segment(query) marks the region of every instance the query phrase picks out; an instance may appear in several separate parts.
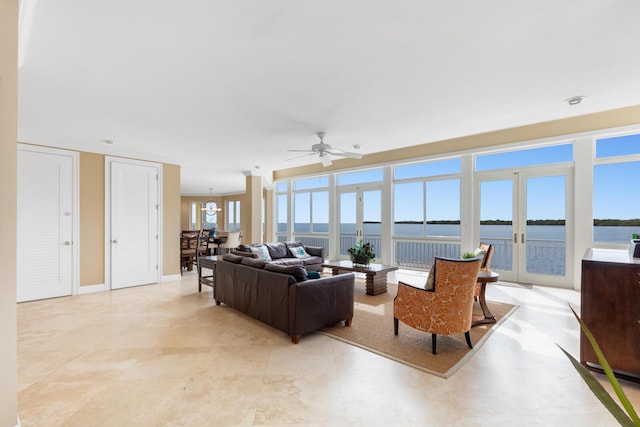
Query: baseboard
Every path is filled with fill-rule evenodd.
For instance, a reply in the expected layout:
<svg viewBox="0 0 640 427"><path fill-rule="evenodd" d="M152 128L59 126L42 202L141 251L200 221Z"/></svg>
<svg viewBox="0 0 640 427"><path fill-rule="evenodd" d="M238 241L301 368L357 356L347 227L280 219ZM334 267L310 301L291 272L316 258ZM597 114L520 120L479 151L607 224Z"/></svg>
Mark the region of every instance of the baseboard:
<svg viewBox="0 0 640 427"><path fill-rule="evenodd" d="M20 419L18 414L17 417L17 422L15 427L21 427L21 424Z"/></svg>
<svg viewBox="0 0 640 427"><path fill-rule="evenodd" d="M181 280L181 275L179 274L174 274L176 275L172 275L162 276L161 281L162 283L167 282L173 281L177 281Z"/></svg>
<svg viewBox="0 0 640 427"><path fill-rule="evenodd" d="M78 295L87 294L91 293L102 292L106 290L106 288L104 284L98 284L94 285L78 286Z"/></svg>

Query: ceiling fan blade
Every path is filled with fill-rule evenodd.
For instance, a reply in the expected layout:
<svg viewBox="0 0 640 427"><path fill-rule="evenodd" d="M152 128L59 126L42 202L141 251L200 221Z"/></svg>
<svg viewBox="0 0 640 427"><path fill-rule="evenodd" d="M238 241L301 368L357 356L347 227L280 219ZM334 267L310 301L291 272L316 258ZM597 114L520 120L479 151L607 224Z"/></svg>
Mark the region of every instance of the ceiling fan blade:
<svg viewBox="0 0 640 427"><path fill-rule="evenodd" d="M331 159L329 157L326 153L321 153L320 158L321 161L324 167L330 166L332 163Z"/></svg>
<svg viewBox="0 0 640 427"><path fill-rule="evenodd" d="M285 151L292 152L298 152L311 153L315 153L315 151L314 150L310 150L292 149L288 149Z"/></svg>
<svg viewBox="0 0 640 427"><path fill-rule="evenodd" d="M339 156L357 159L361 159L364 155L361 153L348 152L337 149L340 151L336 152L332 151L328 153L335 156Z"/></svg>
<svg viewBox="0 0 640 427"><path fill-rule="evenodd" d="M288 161L300 158L305 157L312 155L313 155L317 154L313 152L305 154L295 156L291 158L285 159ZM297 150L300 151L305 151L303 150Z"/></svg>

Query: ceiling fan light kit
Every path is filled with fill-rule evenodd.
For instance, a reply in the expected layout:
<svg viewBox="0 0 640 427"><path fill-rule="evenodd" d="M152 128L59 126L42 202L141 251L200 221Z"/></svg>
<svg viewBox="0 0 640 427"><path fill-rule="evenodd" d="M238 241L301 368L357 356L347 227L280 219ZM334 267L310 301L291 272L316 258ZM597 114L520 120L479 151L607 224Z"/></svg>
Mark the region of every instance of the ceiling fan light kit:
<svg viewBox="0 0 640 427"><path fill-rule="evenodd" d="M361 159L363 155L360 153L348 152L338 148L333 148L331 145L324 142L325 132L316 132L320 140L320 143L313 144L310 150L301 150L291 149L286 151L293 152L298 152L309 153L302 156L311 155L318 155L319 158L324 167L330 166L332 163L330 156L346 157L348 158Z"/></svg>

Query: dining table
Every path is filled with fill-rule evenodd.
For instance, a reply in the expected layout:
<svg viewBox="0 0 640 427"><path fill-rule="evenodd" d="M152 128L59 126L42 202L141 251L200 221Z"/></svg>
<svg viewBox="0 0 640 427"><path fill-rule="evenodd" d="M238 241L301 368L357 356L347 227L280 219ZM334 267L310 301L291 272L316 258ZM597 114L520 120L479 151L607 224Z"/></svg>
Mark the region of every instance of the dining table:
<svg viewBox="0 0 640 427"><path fill-rule="evenodd" d="M209 242L210 246L211 244L215 245L213 253L208 254L210 255L218 255L219 253L219 244L224 243L228 240L226 235L215 235L211 236L210 235ZM210 251L211 253L211 248Z"/></svg>

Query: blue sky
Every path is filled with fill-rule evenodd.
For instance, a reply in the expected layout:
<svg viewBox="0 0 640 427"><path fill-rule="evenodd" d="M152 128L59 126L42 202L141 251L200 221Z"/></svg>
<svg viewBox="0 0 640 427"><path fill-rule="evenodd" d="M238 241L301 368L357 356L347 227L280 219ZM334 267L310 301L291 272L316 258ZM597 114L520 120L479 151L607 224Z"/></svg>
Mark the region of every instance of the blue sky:
<svg viewBox="0 0 640 427"><path fill-rule="evenodd" d="M594 170L594 217L626 219L640 217L640 198L633 196L638 181L634 178L640 174L640 162L595 165ZM565 219L565 176L560 176L527 177L525 186L526 190L527 219ZM562 145L478 156L476 163L477 172L568 162L573 160L572 144ZM459 179L446 179L426 182L427 188L426 219L431 220L460 219L460 198ZM513 219L513 187L518 182L508 175L502 179L481 182L481 219ZM396 221L412 220L421 221L423 217L424 203L423 182L398 183L395 187L395 197L406 202L394 207L394 217ZM435 162L425 162L395 168L395 179L404 179L460 173L460 159L449 159ZM601 159L620 155L640 154L640 134L599 140L596 145L596 158ZM382 169L338 175L338 185L349 185L367 182L382 182ZM365 221L380 221L381 201L378 192L365 193ZM328 222L327 195L314 195L314 223ZM342 204L345 208L341 220L345 223L355 223L355 198L350 194L343 196ZM320 177L297 182L297 190L322 187L328 184L328 177ZM309 218L308 197L301 196L305 201L296 207L296 222ZM285 219L280 215L279 221Z"/></svg>

